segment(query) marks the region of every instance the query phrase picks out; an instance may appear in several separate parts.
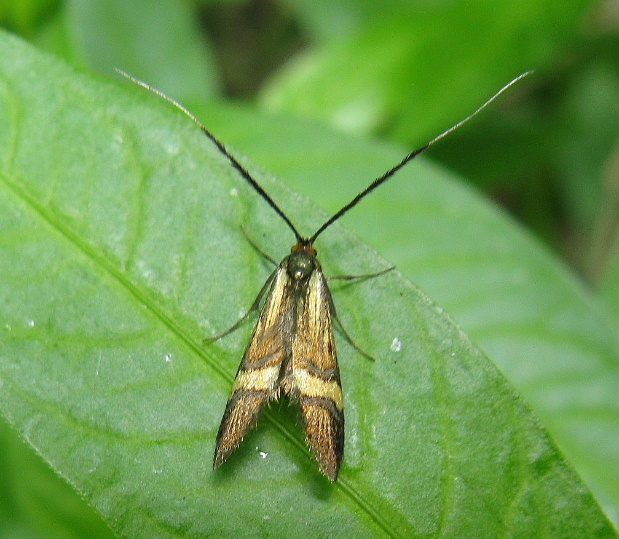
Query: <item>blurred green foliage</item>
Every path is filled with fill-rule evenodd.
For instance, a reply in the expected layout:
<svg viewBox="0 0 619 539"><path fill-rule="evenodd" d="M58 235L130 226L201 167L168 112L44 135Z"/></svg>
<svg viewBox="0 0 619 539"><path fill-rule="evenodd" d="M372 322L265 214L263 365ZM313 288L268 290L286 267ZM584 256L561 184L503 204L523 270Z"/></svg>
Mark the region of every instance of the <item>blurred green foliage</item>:
<svg viewBox="0 0 619 539"><path fill-rule="evenodd" d="M363 0L199 1L195 2L128 0L4 0L0 5L0 25L78 67L113 76L113 67L120 67L196 109L223 103L327 125L355 136L395 142L412 150L464 117L511 78L531 68L537 72L472 123L430 151L434 159L454 169L511 212L579 274L587 287L606 302L603 307L615 323L619 316L619 10L616 1L555 0L438 2L406 0ZM108 531L87 508L75 509L80 500L54 494L61 507L51 507L37 497L64 488L48 469L36 473L39 489L0 490L0 516L7 524L2 531L4 537L103 537ZM0 461L16 464L0 469L4 483L14 485L14 470L36 466L7 426L0 435ZM41 517L31 528L24 527L21 512ZM311 194L322 189L299 182L295 187Z"/></svg>

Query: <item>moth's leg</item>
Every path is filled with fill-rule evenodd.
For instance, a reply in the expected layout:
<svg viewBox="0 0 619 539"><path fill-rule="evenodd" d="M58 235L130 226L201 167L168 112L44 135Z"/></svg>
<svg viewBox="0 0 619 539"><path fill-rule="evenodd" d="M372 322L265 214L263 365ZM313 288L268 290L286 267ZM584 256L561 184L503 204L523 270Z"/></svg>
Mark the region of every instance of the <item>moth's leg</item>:
<svg viewBox="0 0 619 539"><path fill-rule="evenodd" d="M376 361L376 359L357 344L345 329L338 317L334 312L333 314L333 318L337 325L338 329L349 343L354 348L362 355L368 359L372 361Z"/></svg>
<svg viewBox="0 0 619 539"><path fill-rule="evenodd" d="M233 326L219 335L209 338L203 340L203 343L212 343L230 334L240 327L252 314L260 309L260 305L264 296L270 288L276 273L277 272L273 272L266 282L262 289L260 291L250 308Z"/></svg>
<svg viewBox="0 0 619 539"><path fill-rule="evenodd" d="M269 255L262 250L253 240L249 235L245 227L241 226L241 229L248 243L263 257L268 261L275 266L278 266L278 263Z"/></svg>
<svg viewBox="0 0 619 539"><path fill-rule="evenodd" d="M352 346L362 355L372 361L376 359L368 353L357 344L344 327L338 317L331 298L330 301L332 316L337 325L338 329L349 343ZM328 280L336 279L343 280L359 280L373 278L384 274L395 269L395 265L391 267L375 273L358 275L346 275L330 277Z"/></svg>
<svg viewBox="0 0 619 539"><path fill-rule="evenodd" d="M359 280L372 278L377 277L395 269L395 265L384 270L374 273L369 274L353 275L349 275L333 276L328 278L327 281L336 280Z"/></svg>

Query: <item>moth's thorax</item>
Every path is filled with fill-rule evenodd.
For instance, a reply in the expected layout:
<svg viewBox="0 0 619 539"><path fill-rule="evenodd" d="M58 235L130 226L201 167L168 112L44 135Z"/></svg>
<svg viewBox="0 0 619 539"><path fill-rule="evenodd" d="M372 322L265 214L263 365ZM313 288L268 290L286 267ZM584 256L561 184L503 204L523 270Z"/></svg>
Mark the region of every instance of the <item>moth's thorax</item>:
<svg viewBox="0 0 619 539"><path fill-rule="evenodd" d="M307 280L316 269L320 267L315 255L311 252L304 250L293 250L293 251L286 259L286 270L289 276L293 281L300 282Z"/></svg>

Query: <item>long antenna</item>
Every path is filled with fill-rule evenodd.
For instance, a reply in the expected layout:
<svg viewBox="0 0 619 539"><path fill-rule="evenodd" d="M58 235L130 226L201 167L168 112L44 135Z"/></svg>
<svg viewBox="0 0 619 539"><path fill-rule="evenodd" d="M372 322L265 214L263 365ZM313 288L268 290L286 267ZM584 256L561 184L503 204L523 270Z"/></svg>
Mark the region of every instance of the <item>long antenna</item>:
<svg viewBox="0 0 619 539"><path fill-rule="evenodd" d="M467 123L476 116L502 94L522 79L533 72L529 71L518 76L502 88L470 115L453 126L432 140L424 146L416 150L409 154L399 163L372 182L365 190L360 193L324 223L307 241L309 245L313 244L317 237L327 228L360 202L364 198L375 189L389 179L406 164L449 135Z"/></svg>
<svg viewBox="0 0 619 539"><path fill-rule="evenodd" d="M138 79L120 69L116 68L118 73L134 83L152 92L172 104L183 112L197 124L204 133L217 147L224 156L226 156L235 169L240 173L273 209L285 222L293 232L296 238L299 243L307 243L290 220L268 194L264 190L251 175L214 135L205 126L195 115L179 102L175 100L163 92L145 82Z"/></svg>
<svg viewBox="0 0 619 539"><path fill-rule="evenodd" d="M152 92L172 104L184 113L197 124L204 133L216 146L235 168L284 221L293 232L298 243L305 246L311 246L322 232L339 219L375 189L389 179L406 164L467 123L476 116L506 91L526 76L530 75L532 71L525 72L514 79L502 88L470 115L433 139L424 146L407 155L403 160L376 179L363 191L356 196L323 224L309 239L304 239L287 216L252 176L226 148L195 115L180 103L163 92L117 68L117 72L136 84Z"/></svg>

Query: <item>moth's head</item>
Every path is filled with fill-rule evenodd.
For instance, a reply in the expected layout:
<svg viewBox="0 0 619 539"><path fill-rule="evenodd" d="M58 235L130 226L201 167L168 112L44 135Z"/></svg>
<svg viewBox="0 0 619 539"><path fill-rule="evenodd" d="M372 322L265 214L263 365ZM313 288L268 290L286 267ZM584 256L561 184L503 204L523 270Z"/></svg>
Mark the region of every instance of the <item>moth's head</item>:
<svg viewBox="0 0 619 539"><path fill-rule="evenodd" d="M287 259L286 269L289 277L295 281L300 282L308 279L311 275L319 266L319 264L316 258L316 251L311 244L305 244L301 242L291 249L291 255Z"/></svg>
<svg viewBox="0 0 619 539"><path fill-rule="evenodd" d="M314 257L317 257L317 252L313 245L313 243L308 240L300 240L296 245L291 248L291 253L305 252Z"/></svg>

